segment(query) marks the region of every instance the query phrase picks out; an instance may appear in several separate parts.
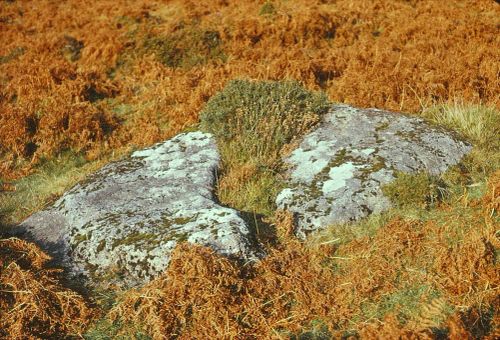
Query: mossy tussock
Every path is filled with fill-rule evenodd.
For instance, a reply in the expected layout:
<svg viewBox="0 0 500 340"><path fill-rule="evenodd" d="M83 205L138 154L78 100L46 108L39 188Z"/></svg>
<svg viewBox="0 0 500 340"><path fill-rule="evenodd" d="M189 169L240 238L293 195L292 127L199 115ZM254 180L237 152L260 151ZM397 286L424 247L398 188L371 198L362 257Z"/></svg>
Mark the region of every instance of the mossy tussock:
<svg viewBox="0 0 500 340"><path fill-rule="evenodd" d="M222 159L217 195L222 202L238 209L258 214L269 215L275 210L274 198L283 185L280 173L283 169L282 157L288 147L314 128L331 104L324 93L309 91L296 81L265 81L233 80L228 83L223 90L211 98L200 114L200 128L213 134L216 138Z"/></svg>

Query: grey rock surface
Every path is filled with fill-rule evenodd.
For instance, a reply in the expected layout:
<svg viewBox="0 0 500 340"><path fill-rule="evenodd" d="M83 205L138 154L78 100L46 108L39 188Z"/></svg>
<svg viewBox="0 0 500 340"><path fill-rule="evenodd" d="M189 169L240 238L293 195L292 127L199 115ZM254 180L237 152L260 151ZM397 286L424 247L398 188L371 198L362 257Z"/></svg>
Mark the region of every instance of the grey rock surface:
<svg viewBox="0 0 500 340"><path fill-rule="evenodd" d="M299 147L284 160L289 165L288 186L278 196L276 200L278 207L295 213L297 221L296 235L304 239L309 233L333 224L353 221L366 216L371 213L380 213L390 207L390 202L382 193L381 186L393 180L395 171L410 172L425 171L432 175L437 175L443 172L450 166L459 162L461 158L471 150L470 145L457 139L449 132L439 128L430 126L421 119L376 109L358 109L345 105L335 105L325 117L319 127L304 138Z"/></svg>
<svg viewBox="0 0 500 340"><path fill-rule="evenodd" d="M73 272L97 279L113 280L117 283L129 286L146 282L164 270L168 264L171 251L180 240L209 246L222 254L252 261L258 257L259 251L246 224L235 210L218 205L214 200L212 193L219 156L214 139L211 135L199 131L179 135L170 140L132 154L130 158L109 164L67 192L49 208L33 215L20 225L28 235L55 256Z"/></svg>

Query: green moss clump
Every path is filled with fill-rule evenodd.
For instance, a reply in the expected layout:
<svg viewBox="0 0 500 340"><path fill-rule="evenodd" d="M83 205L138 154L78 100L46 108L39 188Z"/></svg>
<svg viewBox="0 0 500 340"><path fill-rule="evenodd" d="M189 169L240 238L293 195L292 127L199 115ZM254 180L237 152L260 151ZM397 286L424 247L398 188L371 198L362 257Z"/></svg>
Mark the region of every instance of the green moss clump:
<svg viewBox="0 0 500 340"><path fill-rule="evenodd" d="M382 189L383 193L399 208L408 208L412 207L425 208L431 207L442 198L444 190L442 183L436 179L424 173L408 173L398 172L394 181L383 186Z"/></svg>
<svg viewBox="0 0 500 340"><path fill-rule="evenodd" d="M279 175L282 169L282 159L284 148L292 142L299 139L319 123L321 115L328 110L330 104L325 94L308 91L296 81L263 81L233 80L220 92L210 99L200 114L200 129L213 134L217 140L222 160L222 170L219 178L218 197L224 203L244 211L266 215L272 214L275 196L283 185Z"/></svg>
<svg viewBox="0 0 500 340"><path fill-rule="evenodd" d="M269 15L271 16L276 14L276 9L273 3L269 1L266 1L260 9L259 14L260 15L262 16Z"/></svg>
<svg viewBox="0 0 500 340"><path fill-rule="evenodd" d="M174 68L183 68L188 69L196 66L205 64L212 60L219 60L224 62L226 59L222 46L222 41L218 32L210 30L204 30L194 25L187 25L167 36L149 36L144 42L143 47L146 53L154 53L157 59L166 66Z"/></svg>
<svg viewBox="0 0 500 340"><path fill-rule="evenodd" d="M147 233L133 232L126 237L122 239L120 239L113 241L112 247L113 249L121 245L130 245L134 244L147 242L150 244L156 244L160 242L157 239L157 235L155 235L151 233Z"/></svg>

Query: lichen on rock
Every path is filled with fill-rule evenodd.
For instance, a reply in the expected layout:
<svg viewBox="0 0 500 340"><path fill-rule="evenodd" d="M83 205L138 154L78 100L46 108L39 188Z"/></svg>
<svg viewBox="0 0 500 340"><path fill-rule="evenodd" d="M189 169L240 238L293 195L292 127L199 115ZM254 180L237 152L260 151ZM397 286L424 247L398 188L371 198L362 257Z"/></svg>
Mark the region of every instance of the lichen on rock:
<svg viewBox="0 0 500 340"><path fill-rule="evenodd" d="M451 133L442 129L430 126L418 118L376 109L359 109L344 105L335 105L324 117L318 128L304 137L299 147L292 152L284 161L289 167L287 186L276 198L277 207L293 212L297 217L296 234L303 239L309 233L332 224L353 221L373 213L382 212L391 206L389 199L382 194L381 186L392 181L396 171L411 172L425 171L431 175L437 175L443 172L450 166L459 162L461 158L472 149L468 143L459 140Z"/></svg>
<svg viewBox="0 0 500 340"><path fill-rule="evenodd" d="M208 133L192 132L179 135L170 140L133 153L128 159L109 164L68 191L50 207L29 217L21 225L28 235L64 263L73 272L130 286L148 281L164 270L169 262L171 252L178 242L185 241L209 246L222 254L247 260L256 259L260 251L256 246L247 225L235 210L216 204L212 194L219 157L214 138Z"/></svg>

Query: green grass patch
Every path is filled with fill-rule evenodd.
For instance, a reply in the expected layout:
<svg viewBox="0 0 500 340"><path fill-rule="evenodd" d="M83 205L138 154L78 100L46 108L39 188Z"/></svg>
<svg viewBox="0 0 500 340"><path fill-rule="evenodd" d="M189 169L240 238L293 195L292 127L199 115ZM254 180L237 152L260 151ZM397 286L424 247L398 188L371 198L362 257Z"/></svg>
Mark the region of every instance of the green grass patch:
<svg viewBox="0 0 500 340"><path fill-rule="evenodd" d="M16 224L34 212L41 209L64 193L68 189L83 178L88 174L96 170L103 164L99 161L87 162L81 153L71 151L67 151L49 160L42 161L40 165L33 174L10 183L15 187L15 191L4 192L0 192L0 222L7 224Z"/></svg>
<svg viewBox="0 0 500 340"><path fill-rule="evenodd" d="M381 187L385 196L389 198L393 204L400 208L411 207L429 208L434 205L443 198L445 191L445 187L444 183L426 173L411 173L397 172L395 180Z"/></svg>
<svg viewBox="0 0 500 340"><path fill-rule="evenodd" d="M422 113L423 117L436 124L447 127L457 132L465 139L473 143L474 148L470 155L466 156L462 163L462 172L466 172L469 181L477 181L488 176L500 167L500 111L495 106L489 106L473 104L467 104L456 100L456 101L433 106L424 109Z"/></svg>
<svg viewBox="0 0 500 340"><path fill-rule="evenodd" d="M423 312L423 307L432 303L432 301L441 297L441 293L428 285L424 284L410 286L398 289L376 301L368 301L361 306L363 314L362 318L367 320L374 319L383 320L386 315L391 314L395 314L402 325L411 320L418 320ZM443 322L446 318L454 309L450 306L444 306L436 311L434 315L426 315L434 324L438 325Z"/></svg>
<svg viewBox="0 0 500 340"><path fill-rule="evenodd" d="M89 340L103 340L114 339L125 340L129 339L142 340L149 340L153 338L144 332L139 325L125 325L119 322L110 322L107 318L102 318L92 325L83 336L84 339Z"/></svg>
<svg viewBox="0 0 500 340"><path fill-rule="evenodd" d="M222 169L219 179L218 192L219 198L224 203L245 211L268 215L275 210L274 199L282 184L279 173L282 169L282 155L284 147L298 139L313 128L319 122L320 116L326 112L330 104L324 94L307 91L296 81L261 81L233 80L220 92L210 99L200 114L201 119L200 128L213 134L217 140L222 159Z"/></svg>

